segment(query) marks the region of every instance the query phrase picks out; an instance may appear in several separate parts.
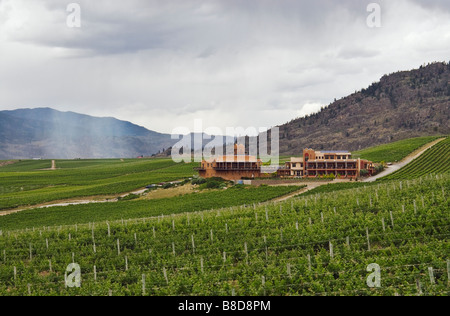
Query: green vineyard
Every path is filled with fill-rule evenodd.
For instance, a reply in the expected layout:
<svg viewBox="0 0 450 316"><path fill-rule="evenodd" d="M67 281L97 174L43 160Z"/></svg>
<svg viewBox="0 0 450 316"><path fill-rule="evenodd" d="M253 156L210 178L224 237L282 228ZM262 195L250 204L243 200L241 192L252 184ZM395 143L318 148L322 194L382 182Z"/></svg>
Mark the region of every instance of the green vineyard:
<svg viewBox="0 0 450 316"><path fill-rule="evenodd" d="M58 200L96 196L109 196L133 191L154 183L173 181L191 177L195 174L192 168L198 164L176 164L170 159L128 159L124 160L112 159L110 160L90 160L56 161L57 170L42 170L51 166L51 161L22 161L0 168L0 210L32 205Z"/></svg>
<svg viewBox="0 0 450 316"><path fill-rule="evenodd" d="M106 203L92 203L80 205L59 206L26 210L6 216L0 216L0 229L18 229L41 226L67 225L81 223L96 222L138 218L182 213L186 212L203 211L224 207L229 207L268 201L300 190L303 186L275 187L242 187L237 186L224 190L216 190L187 194L175 197L146 200L125 201Z"/></svg>
<svg viewBox="0 0 450 316"><path fill-rule="evenodd" d="M380 145L375 147L369 148L359 151L354 152L353 156L357 158L359 157L365 159L378 163L383 162L396 162L400 161L413 152L418 149L440 138L441 137L435 136L429 137L421 137L402 140L387 144Z"/></svg>
<svg viewBox="0 0 450 316"><path fill-rule="evenodd" d="M20 231L2 231L0 235L0 295L144 295L193 295L251 295L437 295L448 296L450 292L450 238L450 224L448 194L450 187L450 175L425 176L414 180L384 182L369 186L296 198L278 203L257 204L207 211L129 220L105 221L79 225L28 228Z"/></svg>
<svg viewBox="0 0 450 316"><path fill-rule="evenodd" d="M414 179L429 174L441 174L450 172L450 138L447 138L440 142L428 150L418 158L413 161L409 164L396 172L383 178L387 180L398 179Z"/></svg>

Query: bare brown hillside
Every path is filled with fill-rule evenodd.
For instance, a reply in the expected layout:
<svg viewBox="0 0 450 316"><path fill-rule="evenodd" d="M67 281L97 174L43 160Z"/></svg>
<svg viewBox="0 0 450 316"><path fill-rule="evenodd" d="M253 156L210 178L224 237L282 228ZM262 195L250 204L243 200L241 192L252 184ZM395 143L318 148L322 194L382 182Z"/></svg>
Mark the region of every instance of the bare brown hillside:
<svg viewBox="0 0 450 316"><path fill-rule="evenodd" d="M318 113L304 118L298 118L280 127L280 152L284 155L298 154L304 147L311 147L316 149L355 150L412 137L421 136L449 134L450 130L449 120L450 116L450 64L444 63L434 63L416 70L400 72L384 76L380 81L373 84L369 87L333 103Z"/></svg>

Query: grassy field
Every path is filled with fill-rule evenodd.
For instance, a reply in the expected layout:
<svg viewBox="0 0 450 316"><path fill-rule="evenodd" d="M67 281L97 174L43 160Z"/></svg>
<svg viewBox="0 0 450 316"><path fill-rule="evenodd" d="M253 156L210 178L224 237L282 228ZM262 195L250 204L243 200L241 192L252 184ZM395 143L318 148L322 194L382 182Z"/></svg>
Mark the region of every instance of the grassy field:
<svg viewBox="0 0 450 316"><path fill-rule="evenodd" d="M385 182L361 188L298 198L275 204L240 207L138 220L93 223L86 225L38 228L26 231L4 232L0 235L0 296L29 295L114 295L157 296L162 295L275 296L340 296L417 295L448 296L450 292L448 275L450 242L449 235L450 220L446 193L450 188L449 174L417 180ZM64 272L72 262L80 266L81 287L72 288L65 287ZM378 268L381 280L380 287L366 283L372 279L374 262ZM126 214L125 204L121 214Z"/></svg>
<svg viewBox="0 0 450 316"><path fill-rule="evenodd" d="M206 190L163 198L128 200L113 202L31 209L0 217L0 296L31 295L217 295L221 296L302 295L326 296L343 295L449 295L449 220L447 194L450 187L448 138L431 149L395 176L395 180L370 183L340 183L321 186L301 196L277 203L269 202L275 198L296 192L301 186L252 187L236 186L225 189ZM52 161L24 161L0 167L0 206L33 204L67 198L102 195L106 196L132 191L148 184L191 177L195 164L175 164L168 159L154 160L103 160L57 161L57 170L48 170ZM80 288L66 288L63 274L72 262L80 265L82 282ZM366 281L370 273L366 268L375 262L380 268L382 287L369 288Z"/></svg>
<svg viewBox="0 0 450 316"><path fill-rule="evenodd" d="M176 164L170 159L140 159L118 160L84 160L56 161L57 170L43 170L51 167L51 161L21 161L11 165L0 167L0 210L30 205L35 205L46 202L72 198L77 198L101 195L115 195L132 191L144 187L149 184L176 180L191 177L196 173L193 169L198 164Z"/></svg>
<svg viewBox="0 0 450 316"><path fill-rule="evenodd" d="M346 183L332 183L320 186L319 186L300 195L301 196L308 196L318 194L329 193L339 191L348 190L352 190L362 188L364 188L378 184L374 182L370 183L356 182L348 182Z"/></svg>
<svg viewBox="0 0 450 316"><path fill-rule="evenodd" d="M380 180L406 179L414 179L429 174L441 174L450 172L450 138L447 138L426 151L425 153L398 171L387 176Z"/></svg>
<svg viewBox="0 0 450 316"><path fill-rule="evenodd" d="M388 144L378 146L366 149L359 151L353 152L353 157L358 158L366 159L378 163L383 161L387 163L388 162L396 162L400 161L411 153L427 144L432 142L441 137L433 136L431 137L422 137L403 140Z"/></svg>
<svg viewBox="0 0 450 316"><path fill-rule="evenodd" d="M125 219L141 218L164 215L168 215L180 213L201 211L264 202L296 191L302 188L298 186L280 187L246 187L237 186L224 190L216 190L193 193L175 197L159 199L125 201L105 203L95 203L28 210L6 216L0 217L0 228L6 230L58 225L64 225L81 224L91 222L109 221Z"/></svg>

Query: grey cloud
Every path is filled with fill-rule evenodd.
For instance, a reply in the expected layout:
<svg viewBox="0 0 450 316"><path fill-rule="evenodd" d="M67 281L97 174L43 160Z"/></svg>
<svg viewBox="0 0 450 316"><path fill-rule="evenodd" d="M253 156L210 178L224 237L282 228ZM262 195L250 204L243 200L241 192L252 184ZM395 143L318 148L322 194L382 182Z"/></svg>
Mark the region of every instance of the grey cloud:
<svg viewBox="0 0 450 316"><path fill-rule="evenodd" d="M290 120L312 105L325 104L365 87L386 73L413 68L430 61L448 59L450 48L441 42L450 26L447 11L447 1L388 0L313 0L181 0L177 1L137 0L77 0L82 9L82 29L66 28L66 3L59 0L0 0L0 83L0 108L10 108L47 106L101 116L114 116L163 132L170 132L174 126L188 125L195 118L207 119L209 126L273 126ZM383 12L383 29L369 29L366 24L367 5L372 2L381 3ZM17 17L27 18L27 23L15 28ZM5 6L18 7L23 4L13 15ZM39 11L28 14L26 4ZM441 25L439 32L435 31L434 23ZM428 21L429 16L434 16L436 21ZM426 33L421 23L426 23ZM244 112L250 115L235 115Z"/></svg>
<svg viewBox="0 0 450 316"><path fill-rule="evenodd" d="M191 43L210 43L226 41L231 45L239 45L243 42L266 44L277 44L292 40L292 36L298 36L300 40L310 40L319 35L323 37L323 30L332 26L343 10L361 19L365 16L365 7L372 1L349 0L336 1L332 0L307 1L287 0L263 0L257 1L225 0L157 1L140 0L128 1L96 1L78 0L82 10L82 27L79 31L69 30L65 27L65 3L55 0L48 0L43 2L46 8L59 16L54 25L50 25L39 34L31 33L31 39L24 35L18 36L23 40L46 46L88 50L102 54L126 53L150 49L182 49ZM45 23L45 21L36 21L36 23Z"/></svg>
<svg viewBox="0 0 450 316"><path fill-rule="evenodd" d="M338 58L346 59L361 58L371 58L379 55L381 51L362 48L346 48L339 51Z"/></svg>
<svg viewBox="0 0 450 316"><path fill-rule="evenodd" d="M449 11L450 13L450 1L446 0L412 0L413 3L416 3L420 5L426 9L434 10L439 9L437 10L442 10Z"/></svg>
<svg viewBox="0 0 450 316"><path fill-rule="evenodd" d="M201 59L210 57L214 55L217 51L215 48L211 47L209 47L201 52L197 57L197 58L201 58Z"/></svg>

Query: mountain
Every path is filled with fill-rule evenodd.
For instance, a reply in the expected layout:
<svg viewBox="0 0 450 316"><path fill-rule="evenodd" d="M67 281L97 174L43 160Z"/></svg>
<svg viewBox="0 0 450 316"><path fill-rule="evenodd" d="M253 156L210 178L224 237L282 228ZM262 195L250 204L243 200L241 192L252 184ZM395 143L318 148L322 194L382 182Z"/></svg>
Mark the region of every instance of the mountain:
<svg viewBox="0 0 450 316"><path fill-rule="evenodd" d="M48 158L63 159L86 158L119 158L143 156L151 156L173 145L175 141L171 139L171 135L158 133L125 121L121 121L113 118L101 118L69 112L62 112L47 108L40 108L36 109L22 109L10 111L0 111L0 160L11 159Z"/></svg>
<svg viewBox="0 0 450 316"><path fill-rule="evenodd" d="M446 135L450 133L450 64L444 63L433 63L415 70L399 72L382 77L380 81L373 84L369 87L335 102L324 108L318 113L301 118L294 119L290 122L280 126L280 154L285 155L297 155L306 147L322 150L357 150L402 139L420 136Z"/></svg>
<svg viewBox="0 0 450 316"><path fill-rule="evenodd" d="M450 134L450 63L433 63L415 70L399 72L384 76L368 88L336 101L315 114L295 119L290 122L280 126L280 155L298 155L306 147L322 150L357 150L402 139L414 137ZM47 158L63 159L84 158L118 158L155 155L164 156L170 155L170 148L179 141L172 140L170 135L157 133L131 123L111 118L101 118L69 112L61 112L48 108L0 111L0 160L12 159ZM203 145L207 144L210 140L204 140ZM194 140L192 136L192 148Z"/></svg>

